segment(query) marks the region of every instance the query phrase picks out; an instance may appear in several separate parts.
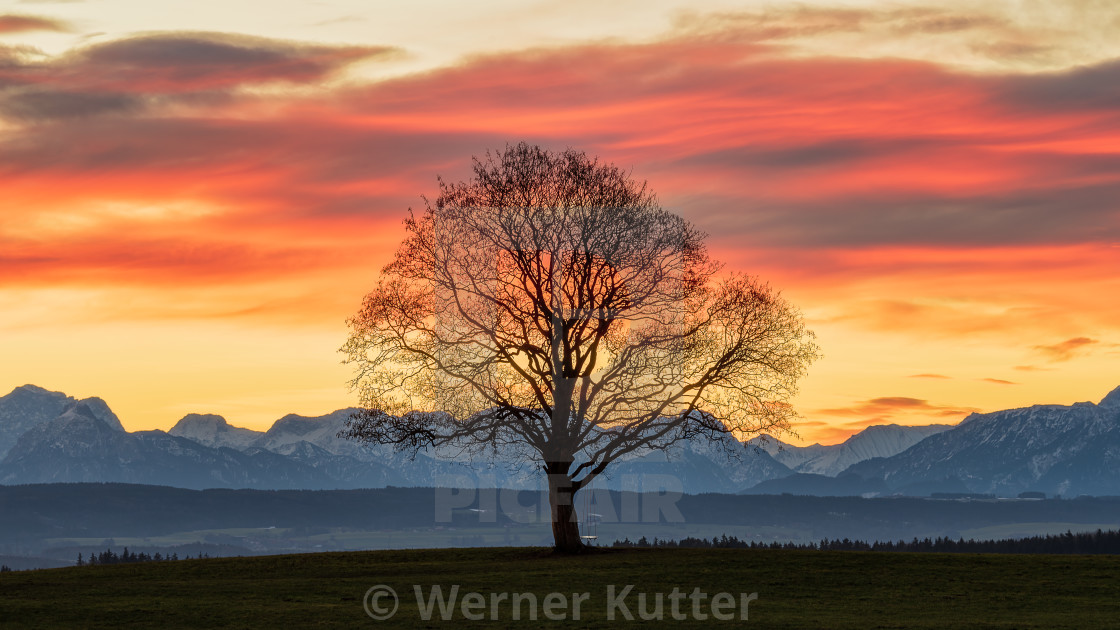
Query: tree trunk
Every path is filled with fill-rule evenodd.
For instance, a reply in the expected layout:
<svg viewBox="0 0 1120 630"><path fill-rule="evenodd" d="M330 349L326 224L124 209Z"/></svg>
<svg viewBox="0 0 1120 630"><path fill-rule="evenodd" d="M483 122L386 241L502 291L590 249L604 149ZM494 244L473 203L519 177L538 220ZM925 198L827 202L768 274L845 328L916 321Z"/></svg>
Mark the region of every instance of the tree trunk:
<svg viewBox="0 0 1120 630"><path fill-rule="evenodd" d="M552 527L554 538L554 549L561 553L574 554L582 552L586 548L580 536L571 479L567 473L570 463L562 462L552 462L546 465L549 481L549 494L551 510Z"/></svg>

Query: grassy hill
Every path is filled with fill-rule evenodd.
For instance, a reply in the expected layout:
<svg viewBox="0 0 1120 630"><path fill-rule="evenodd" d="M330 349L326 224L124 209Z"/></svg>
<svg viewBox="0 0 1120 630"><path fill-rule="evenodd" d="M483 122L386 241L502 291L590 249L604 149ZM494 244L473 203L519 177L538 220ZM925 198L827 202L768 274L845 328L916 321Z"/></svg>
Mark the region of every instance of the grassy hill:
<svg viewBox="0 0 1120 630"><path fill-rule="evenodd" d="M0 621L5 628L234 627L419 627L473 625L492 627L614 627L625 620L622 607L613 607L614 621L607 619L610 590L639 622L639 593L644 593L647 612L653 612L657 593L663 594L662 620L672 621L673 588L687 597L677 600L682 627L861 628L1075 628L1114 627L1120 616L1120 557L909 554L791 551L639 549L611 550L582 557L556 557L544 549L500 548L357 552L233 558L0 573ZM436 584L446 596L459 585L451 621L441 621L438 604L430 621L423 621L413 585L421 586L425 604ZM399 607L390 621L374 622L362 605L385 606L392 600L366 600L367 591L376 585L390 585L399 595ZM466 610L484 615L485 621L466 621L460 603L467 592L480 592L483 606ZM522 621L513 621L512 593L533 594L538 603L537 622L530 621L529 597L519 599ZM716 612L735 616L722 623L711 616L714 595L729 592L733 605L722 599ZM567 619L553 622L543 615L547 594L559 592L552 612ZM497 622L490 620L490 599L496 593L512 594L496 605ZM740 619L742 596L757 592L757 600L746 598L747 621ZM573 620L575 596L586 593ZM687 599L698 588L707 599ZM694 603L707 620L694 618Z"/></svg>

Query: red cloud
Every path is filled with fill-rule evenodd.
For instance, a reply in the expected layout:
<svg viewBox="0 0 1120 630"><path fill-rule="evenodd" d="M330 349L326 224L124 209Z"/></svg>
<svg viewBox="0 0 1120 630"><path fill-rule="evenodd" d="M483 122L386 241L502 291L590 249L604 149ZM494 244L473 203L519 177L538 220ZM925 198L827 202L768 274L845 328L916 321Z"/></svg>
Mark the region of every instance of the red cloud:
<svg viewBox="0 0 1120 630"><path fill-rule="evenodd" d="M956 74L930 64L890 60L782 59L775 48L728 38L687 37L641 45L595 45L494 55L428 73L314 94L255 96L240 88L268 83L304 84L328 78L354 61L388 53L383 47L335 48L224 35L165 34L98 44L37 66L0 69L0 108L15 116L0 135L0 179L8 207L23 210L0 230L7 257L1 283L86 281L148 283L257 281L268 273L346 273L379 267L392 250L399 219L441 175L453 180L466 174L470 156L518 140L585 149L649 179L664 203L709 231L720 258L841 304L844 316L888 331L910 327L956 334L1007 330L1008 322L1060 321L1067 306L1050 302L979 313L969 304L925 303L910 297L917 281L930 292L952 294L964 287L1012 287L1078 280L1105 283L1115 276L1120 250L1098 246L1102 239L1120 240L1113 217L1120 192L1120 131L1096 91L1051 102L1043 95L1053 86L1079 87L1082 75L1031 77ZM93 216L104 203L159 207L186 201L210 209L205 213L155 221L137 212ZM851 293L850 283L879 277L889 291ZM35 232L55 224L67 226L65 233Z"/></svg>

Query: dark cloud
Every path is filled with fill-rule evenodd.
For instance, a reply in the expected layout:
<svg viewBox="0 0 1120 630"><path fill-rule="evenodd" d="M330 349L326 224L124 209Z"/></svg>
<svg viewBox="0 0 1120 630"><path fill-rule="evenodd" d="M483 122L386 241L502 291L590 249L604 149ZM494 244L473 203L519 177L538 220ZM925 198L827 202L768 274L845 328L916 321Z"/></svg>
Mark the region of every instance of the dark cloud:
<svg viewBox="0 0 1120 630"><path fill-rule="evenodd" d="M271 83L312 84L328 78L355 61L388 54L392 49L384 47L330 47L219 33L178 33L147 35L94 44L48 61L29 61L18 55L9 55L0 68L0 114L19 121L49 120L106 113L136 112L157 104L204 104L218 102L243 87Z"/></svg>
<svg viewBox="0 0 1120 630"><path fill-rule="evenodd" d="M898 158L905 154L920 151L934 145L945 145L944 141L935 141L923 138L874 139L866 138L844 138L796 146L742 146L694 155L682 160L680 164L686 166L715 166L788 171L792 169L807 169L840 165L849 165L862 160L891 157Z"/></svg>
<svg viewBox="0 0 1120 630"><path fill-rule="evenodd" d="M919 374L911 375L910 378L938 379L951 379L951 377L939 374L930 374Z"/></svg>
<svg viewBox="0 0 1120 630"><path fill-rule="evenodd" d="M1049 111L1071 111L1088 110L1117 114L1120 110L1120 59L1086 67L1081 67L1059 72L1008 77L996 80L998 87L993 96L1003 105L1010 108ZM1120 120L1120 114L1113 118L1114 123Z"/></svg>
<svg viewBox="0 0 1120 630"><path fill-rule="evenodd" d="M24 91L12 94L0 100L0 116L17 121L33 121L47 119L78 118L107 113L126 113L140 110L143 100L135 95L102 93L89 93L54 91Z"/></svg>
<svg viewBox="0 0 1120 630"><path fill-rule="evenodd" d="M354 61L384 54L391 49L384 47L331 47L306 45L239 35L208 33L175 33L135 37L94 45L60 61L75 70L99 73L102 81L132 85L138 90L171 91L222 88L235 85L276 81L305 82L323 79Z"/></svg>
<svg viewBox="0 0 1120 630"><path fill-rule="evenodd" d="M980 381L993 384L1004 385L1016 385L1020 383L1018 383L1001 379L991 378L984 378Z"/></svg>
<svg viewBox="0 0 1120 630"><path fill-rule="evenodd" d="M840 195L832 198L810 199L752 198L749 190L744 197L704 196L693 198L692 210L699 217L716 216L724 227L747 235L752 245L783 246L862 247L882 244L903 245L1016 245L1054 243L1110 242L1119 239L1120 160L1111 156L1084 159L1106 173L1114 172L1118 181L1057 185L1048 188L951 196L922 190ZM729 215L725 210L737 207L743 210ZM1071 158L1056 156L1058 164ZM1115 169L1107 165L1117 161ZM810 178L804 185L813 186Z"/></svg>

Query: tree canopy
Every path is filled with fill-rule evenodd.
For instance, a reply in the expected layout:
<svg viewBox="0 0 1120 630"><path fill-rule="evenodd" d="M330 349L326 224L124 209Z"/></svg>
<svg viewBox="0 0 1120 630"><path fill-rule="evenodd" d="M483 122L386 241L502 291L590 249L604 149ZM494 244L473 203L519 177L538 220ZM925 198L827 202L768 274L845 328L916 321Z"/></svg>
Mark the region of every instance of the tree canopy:
<svg viewBox="0 0 1120 630"><path fill-rule="evenodd" d="M664 448L688 438L737 439L788 430L794 413L788 401L818 350L798 311L759 279L728 272L710 258L702 231L660 205L646 183L634 180L626 171L575 150L553 152L523 143L474 159L471 179L452 183L439 179L439 195L405 220L407 236L350 324L351 334L343 350L357 371L353 383L365 410L352 417L346 437L410 448L450 446L528 458L540 462L548 476L556 547L570 551L579 547L572 496L620 457Z"/></svg>

